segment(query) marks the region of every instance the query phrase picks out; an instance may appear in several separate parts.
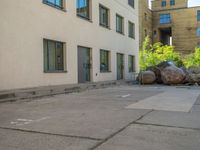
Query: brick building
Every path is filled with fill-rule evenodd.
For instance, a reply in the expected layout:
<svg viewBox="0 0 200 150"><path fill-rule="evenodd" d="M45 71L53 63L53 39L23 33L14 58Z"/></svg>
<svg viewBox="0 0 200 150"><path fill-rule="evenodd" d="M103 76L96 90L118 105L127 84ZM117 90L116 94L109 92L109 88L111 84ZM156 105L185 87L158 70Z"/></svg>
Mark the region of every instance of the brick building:
<svg viewBox="0 0 200 150"><path fill-rule="evenodd" d="M139 8L140 14L140 47L142 44L142 42L148 34L153 43L157 42L161 42L166 45L171 45L175 46L175 50L180 52L183 54L187 54L192 52L195 48L200 46L200 6L196 7L188 7L188 0L152 0L151 8L150 10L148 0L141 0Z"/></svg>

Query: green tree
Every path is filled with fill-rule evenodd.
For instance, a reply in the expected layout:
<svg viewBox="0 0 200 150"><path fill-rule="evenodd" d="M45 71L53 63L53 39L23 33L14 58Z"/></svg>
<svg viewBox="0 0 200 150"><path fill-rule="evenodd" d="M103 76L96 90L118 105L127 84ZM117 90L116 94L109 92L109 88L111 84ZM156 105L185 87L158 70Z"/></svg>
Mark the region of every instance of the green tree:
<svg viewBox="0 0 200 150"><path fill-rule="evenodd" d="M194 66L200 66L200 48L196 48L194 53L192 54L187 55L183 60L184 65L188 68Z"/></svg>
<svg viewBox="0 0 200 150"><path fill-rule="evenodd" d="M174 48L173 46L163 45L160 43L156 43L152 45L151 46L149 37L146 37L143 43L142 49L140 51L140 69L142 70L146 70L148 67L157 65L162 62L165 61L173 61L176 65L181 66L182 64L182 62L180 54L176 52L174 52Z"/></svg>

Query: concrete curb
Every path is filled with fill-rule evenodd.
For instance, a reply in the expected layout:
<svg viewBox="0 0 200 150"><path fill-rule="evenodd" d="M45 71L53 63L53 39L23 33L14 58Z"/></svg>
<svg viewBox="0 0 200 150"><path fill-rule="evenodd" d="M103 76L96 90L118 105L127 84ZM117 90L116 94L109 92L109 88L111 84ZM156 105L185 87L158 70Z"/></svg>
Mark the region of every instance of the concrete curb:
<svg viewBox="0 0 200 150"><path fill-rule="evenodd" d="M21 100L30 99L39 98L47 96L51 96L55 95L72 93L79 92L87 90L104 88L109 87L123 85L131 84L132 82L133 81L126 80L122 80L120 81L109 81L92 83L80 84L66 85L50 86L42 87L38 87L23 89L10 90L4 91L0 91L0 103L11 102L13 102Z"/></svg>

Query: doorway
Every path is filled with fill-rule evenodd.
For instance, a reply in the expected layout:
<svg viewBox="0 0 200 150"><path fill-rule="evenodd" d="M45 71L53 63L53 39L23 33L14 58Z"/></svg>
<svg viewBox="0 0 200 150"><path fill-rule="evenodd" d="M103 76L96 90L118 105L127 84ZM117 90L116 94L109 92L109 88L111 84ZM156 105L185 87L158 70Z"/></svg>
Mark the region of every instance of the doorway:
<svg viewBox="0 0 200 150"><path fill-rule="evenodd" d="M117 53L117 80L121 80L124 79L124 55L119 53Z"/></svg>
<svg viewBox="0 0 200 150"><path fill-rule="evenodd" d="M78 83L83 83L90 82L91 80L91 58L90 60L91 54L91 50L90 48L78 46Z"/></svg>
<svg viewBox="0 0 200 150"><path fill-rule="evenodd" d="M172 45L172 29L170 28L161 28L160 31L160 42L164 45Z"/></svg>

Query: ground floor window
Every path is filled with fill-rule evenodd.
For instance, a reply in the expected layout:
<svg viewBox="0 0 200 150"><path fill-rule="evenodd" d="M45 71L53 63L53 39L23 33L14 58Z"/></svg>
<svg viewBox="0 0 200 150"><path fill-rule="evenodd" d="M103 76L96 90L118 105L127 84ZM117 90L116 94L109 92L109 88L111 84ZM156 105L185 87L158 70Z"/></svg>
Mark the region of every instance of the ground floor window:
<svg viewBox="0 0 200 150"><path fill-rule="evenodd" d="M197 45L198 48L200 48L200 42L198 42Z"/></svg>
<svg viewBox="0 0 200 150"><path fill-rule="evenodd" d="M197 29L197 36L200 37L200 25Z"/></svg>
<svg viewBox="0 0 200 150"><path fill-rule="evenodd" d="M128 66L129 72L135 72L135 57L131 55L129 55L128 58Z"/></svg>
<svg viewBox="0 0 200 150"><path fill-rule="evenodd" d="M109 51L105 50L100 50L100 71L102 72L106 72L110 71L109 67L110 69L109 65L110 67L109 58Z"/></svg>
<svg viewBox="0 0 200 150"><path fill-rule="evenodd" d="M44 70L46 72L51 72L64 71L64 44L65 43L56 41L45 39L44 40Z"/></svg>

